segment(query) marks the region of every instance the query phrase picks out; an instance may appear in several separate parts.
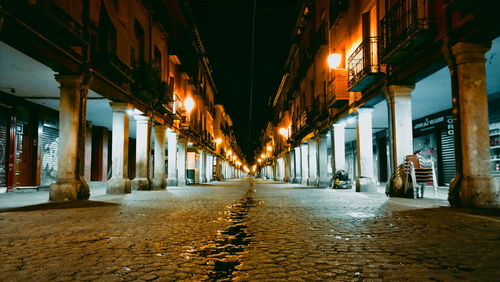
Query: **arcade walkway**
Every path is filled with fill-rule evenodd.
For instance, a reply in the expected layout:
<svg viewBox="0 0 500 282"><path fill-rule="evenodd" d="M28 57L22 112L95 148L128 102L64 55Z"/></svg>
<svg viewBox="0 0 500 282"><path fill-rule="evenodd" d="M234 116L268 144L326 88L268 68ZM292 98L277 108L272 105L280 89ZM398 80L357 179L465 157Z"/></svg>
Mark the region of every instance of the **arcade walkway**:
<svg viewBox="0 0 500 282"><path fill-rule="evenodd" d="M331 280L460 280L488 281L500 278L500 214L483 210L450 209L445 199L409 199L387 198L382 194L323 189L249 179L236 181L185 187L170 187L165 191L137 191L124 195L110 195L94 193L90 201L80 201L69 203L51 203L8 210L2 208L0 215L0 281L38 280L194 280L218 279L249 280L278 279Z"/></svg>

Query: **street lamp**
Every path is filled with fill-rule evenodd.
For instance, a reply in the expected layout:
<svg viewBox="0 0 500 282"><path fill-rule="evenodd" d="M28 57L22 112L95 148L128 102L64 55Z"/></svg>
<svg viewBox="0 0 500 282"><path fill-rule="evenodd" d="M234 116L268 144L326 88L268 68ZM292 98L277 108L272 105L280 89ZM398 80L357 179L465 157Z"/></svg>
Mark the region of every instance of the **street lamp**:
<svg viewBox="0 0 500 282"><path fill-rule="evenodd" d="M266 158L265 154L261 154L261 159L265 159Z"/></svg>
<svg viewBox="0 0 500 282"><path fill-rule="evenodd" d="M194 108L195 104L194 100L189 96L188 96L184 102L184 106L186 110L188 113L189 115L193 108Z"/></svg>
<svg viewBox="0 0 500 282"><path fill-rule="evenodd" d="M272 151L272 147L271 146L267 146L267 151L271 152Z"/></svg>
<svg viewBox="0 0 500 282"><path fill-rule="evenodd" d="M337 53L330 53L327 59L328 66L332 69L336 69L340 64L341 60L341 55Z"/></svg>
<svg viewBox="0 0 500 282"><path fill-rule="evenodd" d="M218 146L222 141L222 139L221 138L217 138L215 141Z"/></svg>
<svg viewBox="0 0 500 282"><path fill-rule="evenodd" d="M285 128L281 128L280 127L279 132L282 136L286 137L286 129Z"/></svg>

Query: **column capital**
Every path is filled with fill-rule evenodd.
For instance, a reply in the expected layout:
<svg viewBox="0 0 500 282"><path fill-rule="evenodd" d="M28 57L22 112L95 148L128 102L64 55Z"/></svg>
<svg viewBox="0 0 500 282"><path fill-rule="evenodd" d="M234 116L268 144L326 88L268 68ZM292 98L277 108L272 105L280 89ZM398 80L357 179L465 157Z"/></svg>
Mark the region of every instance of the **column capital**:
<svg viewBox="0 0 500 282"><path fill-rule="evenodd" d="M390 95L392 97L411 97L411 92L414 90L415 86L416 85L389 85L387 88L388 90L386 94Z"/></svg>
<svg viewBox="0 0 500 282"><path fill-rule="evenodd" d="M114 102L110 102L110 107L112 108L113 112L126 112L126 110L134 108L128 103Z"/></svg>
<svg viewBox="0 0 500 282"><path fill-rule="evenodd" d="M456 59L456 63L457 65L461 64L477 62L478 63L483 63L486 61L485 54L491 47L491 43L482 44L467 42L459 42L451 47L452 52Z"/></svg>
<svg viewBox="0 0 500 282"><path fill-rule="evenodd" d="M136 114L135 113L134 118L137 122L138 123L147 123L151 118L152 117L142 114Z"/></svg>
<svg viewBox="0 0 500 282"><path fill-rule="evenodd" d="M78 87L82 85L84 81L84 76L80 74L55 74L54 76L57 82L59 82L61 88L69 88Z"/></svg>
<svg viewBox="0 0 500 282"><path fill-rule="evenodd" d="M337 123L333 124L333 128L337 129L341 129L345 128L346 124L346 123L342 121L342 122Z"/></svg>
<svg viewBox="0 0 500 282"><path fill-rule="evenodd" d="M358 116L362 116L371 115L374 110L374 108L368 107L364 107L362 108L358 108L356 109L356 113Z"/></svg>
<svg viewBox="0 0 500 282"><path fill-rule="evenodd" d="M168 125L165 125L157 124L153 126L155 131L167 131L168 129Z"/></svg>

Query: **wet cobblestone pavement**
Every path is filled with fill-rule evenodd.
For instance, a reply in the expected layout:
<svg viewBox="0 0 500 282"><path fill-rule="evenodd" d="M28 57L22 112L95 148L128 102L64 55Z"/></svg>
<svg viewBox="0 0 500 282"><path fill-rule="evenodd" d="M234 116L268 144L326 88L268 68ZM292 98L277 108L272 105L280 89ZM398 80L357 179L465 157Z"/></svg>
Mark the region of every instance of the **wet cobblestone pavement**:
<svg viewBox="0 0 500 282"><path fill-rule="evenodd" d="M239 281L272 280L305 280L377 281L398 280L423 281L431 280L446 281L500 281L500 217L498 212L447 208L447 201L432 199L390 199L381 194L356 193L351 191L319 189L247 179L238 181L187 187L170 187L165 191L137 191L125 196L101 195L92 197L90 201L67 204L46 204L2 211L0 215L0 281L131 280L235 280Z"/></svg>

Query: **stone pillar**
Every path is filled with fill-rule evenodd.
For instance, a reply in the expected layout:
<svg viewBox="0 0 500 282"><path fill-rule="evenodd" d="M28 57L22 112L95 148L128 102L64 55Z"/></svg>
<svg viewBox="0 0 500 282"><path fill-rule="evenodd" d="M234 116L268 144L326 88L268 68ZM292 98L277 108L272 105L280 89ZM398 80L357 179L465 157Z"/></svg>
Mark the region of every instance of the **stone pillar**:
<svg viewBox="0 0 500 282"><path fill-rule="evenodd" d="M85 144L84 163L84 178L87 183L91 181L92 159L92 124L89 120L88 122L86 122Z"/></svg>
<svg viewBox="0 0 500 282"><path fill-rule="evenodd" d="M345 123L341 122L333 125L332 152L332 156L333 164L332 171L335 176L335 171L342 170L346 170L345 153Z"/></svg>
<svg viewBox="0 0 500 282"><path fill-rule="evenodd" d="M490 163L488 101L486 86L485 58L484 54L489 50L488 46L464 42L460 42L451 47L451 56L455 59L449 59L449 65L452 81L453 113L455 122L454 131L457 172L455 177L450 185L450 190L448 199L453 206L477 207L486 208L500 208L500 191L498 182L491 175Z"/></svg>
<svg viewBox="0 0 500 282"><path fill-rule="evenodd" d="M289 153L289 162L290 176L289 181L290 183L294 183L295 177L295 150L291 150Z"/></svg>
<svg viewBox="0 0 500 282"><path fill-rule="evenodd" d="M283 179L282 171L283 163L283 158L280 158L275 161L274 170L274 177L276 181L282 181Z"/></svg>
<svg viewBox="0 0 500 282"><path fill-rule="evenodd" d="M209 154L208 153L206 161L207 163L205 170L206 170L205 172L207 181L210 182L213 180L212 170L213 164L213 156Z"/></svg>
<svg viewBox="0 0 500 282"><path fill-rule="evenodd" d="M284 172L283 181L286 182L290 182L290 174L291 168L290 170L291 165L290 164L291 156L291 152L288 152L284 157Z"/></svg>
<svg viewBox="0 0 500 282"><path fill-rule="evenodd" d="M187 145L187 140L183 138L179 138L178 140L177 157L177 185L180 186L186 186L186 167Z"/></svg>
<svg viewBox="0 0 500 282"><path fill-rule="evenodd" d="M49 201L70 201L75 200L88 199L90 195L88 186L83 177L84 159L85 120L82 120L82 115L86 110L86 98L88 91L88 87L84 84L84 80L83 76L77 75L56 75L55 78L60 84L59 134L58 154L58 170L56 183L50 185Z"/></svg>
<svg viewBox="0 0 500 282"><path fill-rule="evenodd" d="M168 128L166 135L167 135L168 149L168 169L167 186L177 186L177 133L169 129Z"/></svg>
<svg viewBox="0 0 500 282"><path fill-rule="evenodd" d="M207 161L206 157L207 155L205 151L201 150L200 157L200 183L204 183L207 182L206 171Z"/></svg>
<svg viewBox="0 0 500 282"><path fill-rule="evenodd" d="M218 156L215 157L216 163L216 173L214 179L214 180L219 181L221 180L221 171L222 165L221 158Z"/></svg>
<svg viewBox="0 0 500 282"><path fill-rule="evenodd" d="M148 176L148 161L150 153L149 150L150 147L148 143L149 141L148 135L149 131L149 123L150 117L145 115L135 115L136 123L136 177L131 181L132 189L137 190L151 190L151 185L150 180Z"/></svg>
<svg viewBox="0 0 500 282"><path fill-rule="evenodd" d="M109 103L113 110L112 131L112 177L107 183L107 194L123 194L131 192L131 184L128 178L128 152L129 130L129 118L125 111L132 107L126 103Z"/></svg>
<svg viewBox="0 0 500 282"><path fill-rule="evenodd" d="M359 108L358 111L357 134L357 150L358 172L358 177L356 180L356 192L376 192L377 190L374 181L373 152L372 129L372 116L373 108Z"/></svg>
<svg viewBox="0 0 500 282"><path fill-rule="evenodd" d="M152 182L152 189L166 189L165 170L165 133L168 127L165 125L155 125L154 128L155 138L154 161L154 176Z"/></svg>
<svg viewBox="0 0 500 282"><path fill-rule="evenodd" d="M309 172L309 162L308 145L307 143L300 145L301 151L301 166L302 170L301 175L302 177L301 184L305 184L306 185L308 184Z"/></svg>
<svg viewBox="0 0 500 282"><path fill-rule="evenodd" d="M319 186L322 187L328 187L330 183L330 180L328 176L328 168L330 164L328 162L328 136L322 136L319 140L318 160L319 166L318 164L319 176Z"/></svg>
<svg viewBox="0 0 500 282"><path fill-rule="evenodd" d="M308 142L308 161L309 171L308 182L307 184L311 186L317 186L318 184L318 171L317 167L318 159L317 153L318 155L318 144L316 139L315 138L311 138Z"/></svg>
<svg viewBox="0 0 500 282"><path fill-rule="evenodd" d="M298 184L302 183L302 160L301 147L300 145L295 148L294 147L295 155L295 178L294 183L298 183Z"/></svg>
<svg viewBox="0 0 500 282"><path fill-rule="evenodd" d="M390 115L390 121L392 132L392 140L391 140L393 156L392 165L393 163L392 173L397 170L397 167L403 163L405 156L413 154L413 134L411 98L411 93L414 89L414 85L406 86L396 85L389 86L386 94L386 98Z"/></svg>

